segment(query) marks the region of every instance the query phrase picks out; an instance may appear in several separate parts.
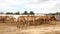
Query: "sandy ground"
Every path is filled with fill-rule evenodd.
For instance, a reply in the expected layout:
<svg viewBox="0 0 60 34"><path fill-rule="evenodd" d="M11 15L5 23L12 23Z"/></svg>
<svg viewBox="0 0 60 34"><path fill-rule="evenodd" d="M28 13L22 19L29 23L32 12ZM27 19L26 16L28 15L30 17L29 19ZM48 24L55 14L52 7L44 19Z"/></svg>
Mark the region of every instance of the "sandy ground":
<svg viewBox="0 0 60 34"><path fill-rule="evenodd" d="M20 29L15 26L8 25L6 24L0 23L0 34L60 34L60 25L48 25L44 24L46 25L35 26L23 27L25 28Z"/></svg>
<svg viewBox="0 0 60 34"><path fill-rule="evenodd" d="M22 34L60 34L60 27L56 25L43 25L39 26L32 26L31 28L31 26L26 29L21 31Z"/></svg>

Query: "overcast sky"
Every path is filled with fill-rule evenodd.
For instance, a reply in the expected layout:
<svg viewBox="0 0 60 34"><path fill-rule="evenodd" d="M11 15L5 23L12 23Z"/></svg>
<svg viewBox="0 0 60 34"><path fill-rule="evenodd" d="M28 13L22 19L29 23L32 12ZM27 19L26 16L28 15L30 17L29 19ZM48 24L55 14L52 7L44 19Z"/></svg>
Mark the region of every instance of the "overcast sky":
<svg viewBox="0 0 60 34"><path fill-rule="evenodd" d="M19 12L29 11L27 12L31 11L34 11L36 13L49 13L60 12L60 0L0 0L0 12L10 12L8 11L13 12L21 11Z"/></svg>

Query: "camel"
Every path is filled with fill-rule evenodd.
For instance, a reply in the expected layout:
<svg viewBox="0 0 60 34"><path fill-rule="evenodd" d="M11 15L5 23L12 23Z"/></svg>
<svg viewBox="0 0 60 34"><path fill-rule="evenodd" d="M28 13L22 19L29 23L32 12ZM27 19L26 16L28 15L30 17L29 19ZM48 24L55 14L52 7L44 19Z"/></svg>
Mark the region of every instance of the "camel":
<svg viewBox="0 0 60 34"><path fill-rule="evenodd" d="M18 23L17 22L18 26L32 26L33 24L33 26L37 25L46 24L50 24L52 20L53 21L57 19L56 18L52 16L20 16L20 18L19 16L17 21Z"/></svg>
<svg viewBox="0 0 60 34"><path fill-rule="evenodd" d="M16 19L12 16L5 16L6 18L4 20L5 23L16 23Z"/></svg>
<svg viewBox="0 0 60 34"><path fill-rule="evenodd" d="M0 16L0 23L6 23L4 21L6 18L6 16Z"/></svg>
<svg viewBox="0 0 60 34"><path fill-rule="evenodd" d="M19 16L17 20L17 28L19 28L19 29L23 27L25 25L25 21L23 16Z"/></svg>

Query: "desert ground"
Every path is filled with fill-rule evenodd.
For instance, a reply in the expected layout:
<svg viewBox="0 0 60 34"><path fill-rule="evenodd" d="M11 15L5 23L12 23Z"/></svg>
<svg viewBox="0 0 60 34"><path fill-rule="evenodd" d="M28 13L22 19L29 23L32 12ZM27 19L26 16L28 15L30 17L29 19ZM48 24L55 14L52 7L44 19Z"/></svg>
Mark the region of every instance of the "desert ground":
<svg viewBox="0 0 60 34"><path fill-rule="evenodd" d="M16 28L18 27L14 24L7 23L9 24L5 23L0 23L0 34L60 34L60 20L58 23L57 21L55 25L45 24L44 24L37 26L27 26L26 28L26 26L22 28Z"/></svg>

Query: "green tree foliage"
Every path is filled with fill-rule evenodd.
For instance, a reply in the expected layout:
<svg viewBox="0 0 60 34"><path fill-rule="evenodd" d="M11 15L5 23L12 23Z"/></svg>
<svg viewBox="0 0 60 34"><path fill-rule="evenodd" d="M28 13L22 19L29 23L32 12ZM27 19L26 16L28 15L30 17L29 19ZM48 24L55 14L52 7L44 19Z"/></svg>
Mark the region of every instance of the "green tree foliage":
<svg viewBox="0 0 60 34"><path fill-rule="evenodd" d="M13 15L13 12L6 12L7 16L8 14Z"/></svg>
<svg viewBox="0 0 60 34"><path fill-rule="evenodd" d="M20 15L20 13L18 12L16 12L15 15Z"/></svg>
<svg viewBox="0 0 60 34"><path fill-rule="evenodd" d="M28 15L28 12L26 11L25 10L23 14Z"/></svg>
<svg viewBox="0 0 60 34"><path fill-rule="evenodd" d="M60 12L57 12L56 15L60 15Z"/></svg>
<svg viewBox="0 0 60 34"><path fill-rule="evenodd" d="M31 15L33 15L36 14L32 11L31 10L29 14Z"/></svg>

